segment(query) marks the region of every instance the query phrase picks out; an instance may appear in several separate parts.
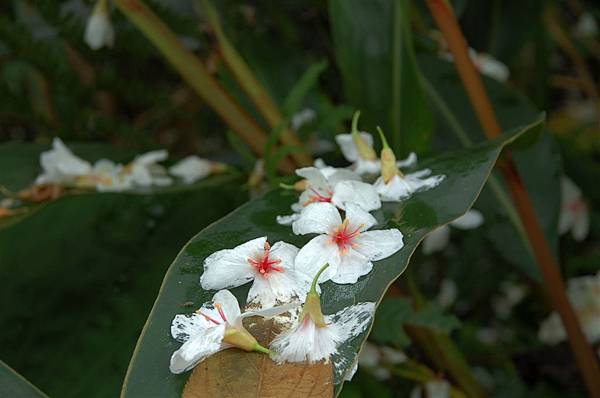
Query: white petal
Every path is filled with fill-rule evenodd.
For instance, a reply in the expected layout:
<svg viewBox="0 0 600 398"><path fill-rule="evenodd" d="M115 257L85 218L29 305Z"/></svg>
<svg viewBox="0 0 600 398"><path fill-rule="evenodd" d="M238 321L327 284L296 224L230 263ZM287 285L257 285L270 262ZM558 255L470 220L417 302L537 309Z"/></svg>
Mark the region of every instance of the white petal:
<svg viewBox="0 0 600 398"><path fill-rule="evenodd" d="M381 169L381 162L378 160L366 160L360 159L355 162L353 166L353 170L359 175L368 174L378 174Z"/></svg>
<svg viewBox="0 0 600 398"><path fill-rule="evenodd" d="M277 216L276 218L276 222L281 225L289 226L293 224L299 217L299 213L293 213L293 214L285 216Z"/></svg>
<svg viewBox="0 0 600 398"><path fill-rule="evenodd" d="M336 347L340 340L335 327L330 326L319 328L308 318L305 318L305 322L298 324L290 330L279 335L273 340L270 347L274 354L273 358L277 363L288 362L303 362L307 361L311 363L322 361L328 362L330 358L336 351Z"/></svg>
<svg viewBox="0 0 600 398"><path fill-rule="evenodd" d="M353 248L362 254L371 261L377 261L388 257L400 250L404 246L403 239L403 234L397 229L390 229L386 230L367 231L359 234L354 240L357 246Z"/></svg>
<svg viewBox="0 0 600 398"><path fill-rule="evenodd" d="M560 235L567 233L574 226L577 216L576 212L567 206L562 205L561 208L559 218L558 230Z"/></svg>
<svg viewBox="0 0 600 398"><path fill-rule="evenodd" d="M560 318L558 314L554 312L546 319L542 323L538 332L538 337L541 342L551 345L555 345L562 341L566 340L567 336L564 327Z"/></svg>
<svg viewBox="0 0 600 398"><path fill-rule="evenodd" d="M435 187L441 183L444 179L446 175L437 175L426 178L423 178L421 171L414 173L405 175L405 180L410 184L410 188L412 193L419 192L431 189Z"/></svg>
<svg viewBox="0 0 600 398"><path fill-rule="evenodd" d="M174 339L181 342L185 342L205 329L216 326L215 325L199 314L194 313L192 314L180 314L176 315L171 324L171 334Z"/></svg>
<svg viewBox="0 0 600 398"><path fill-rule="evenodd" d="M350 227L353 229L360 226L360 231L364 231L367 230L377 223L377 221L370 213L359 206L353 203L347 203L345 207L346 217L350 224Z"/></svg>
<svg viewBox="0 0 600 398"><path fill-rule="evenodd" d="M210 328L204 329L199 333L192 337L177 350L173 354L170 361L170 372L177 374L182 373L192 368L201 361L222 349L221 343L224 337L225 325L223 324Z"/></svg>
<svg viewBox="0 0 600 398"><path fill-rule="evenodd" d="M292 227L294 234L323 233L327 233L336 227L340 225L342 221L339 212L336 207L329 203L322 202L320 203L314 203L307 206L302 210L298 219L293 223Z"/></svg>
<svg viewBox="0 0 600 398"><path fill-rule="evenodd" d="M473 229L478 227L482 225L484 221L484 217L483 217L482 213L474 209L469 210L463 215L450 223L454 227L461 229Z"/></svg>
<svg viewBox="0 0 600 398"><path fill-rule="evenodd" d="M306 179L310 187L317 190L322 193L328 192L331 188L321 170L315 167L304 167L296 170L296 174L301 177Z"/></svg>
<svg viewBox="0 0 600 398"><path fill-rule="evenodd" d="M112 47L114 43L114 30L107 11L104 12L94 12L90 17L87 22L84 34L84 40L88 46L94 50L98 50L104 46Z"/></svg>
<svg viewBox="0 0 600 398"><path fill-rule="evenodd" d="M337 207L344 209L344 202L353 203L358 205L366 211L372 211L381 208L381 201L377 192L373 186L364 182L354 181L342 181L335 186L332 201Z"/></svg>
<svg viewBox="0 0 600 398"><path fill-rule="evenodd" d="M403 179L402 180L399 176L395 176L387 183L384 182L383 177L379 177L374 184L376 190L380 196L382 201L400 201L407 198L411 195L410 185Z"/></svg>
<svg viewBox="0 0 600 398"><path fill-rule="evenodd" d="M294 302L280 305L275 307L268 308L255 311L251 311L241 314L240 319L244 319L245 318L254 316L258 316L266 318L270 318L281 314L295 309L303 304L299 301L298 302Z"/></svg>
<svg viewBox="0 0 600 398"><path fill-rule="evenodd" d="M369 259L357 251L350 248L345 253L341 255L341 262L335 275L330 278L334 283L341 284L348 284L355 283L362 276L371 272L373 265L369 260Z"/></svg>
<svg viewBox="0 0 600 398"><path fill-rule="evenodd" d="M417 157L416 153L412 152L406 157L408 158L396 162L397 167L404 168L410 167L414 166L417 162Z"/></svg>
<svg viewBox="0 0 600 398"><path fill-rule="evenodd" d="M359 154L356 146L353 141L352 134L340 134L336 135L335 139L338 144L339 145L343 155L349 162L356 162L359 158ZM360 134L364 141L371 147L373 146L373 137L369 133L361 132Z"/></svg>
<svg viewBox="0 0 600 398"><path fill-rule="evenodd" d="M169 173L183 180L185 184L190 184L204 178L210 174L211 170L211 162L194 155L192 155L181 160L171 167L169 169Z"/></svg>
<svg viewBox="0 0 600 398"><path fill-rule="evenodd" d="M335 188L337 184L343 181L361 181L361 177L356 173L352 171L347 169L333 168L332 168L322 170L323 174L327 178L330 185Z"/></svg>
<svg viewBox="0 0 600 398"><path fill-rule="evenodd" d="M215 307L220 306L226 318L226 321L232 325L236 326L238 323L238 319L241 315L239 304L236 297L228 290L219 290L213 297L212 302Z"/></svg>
<svg viewBox="0 0 600 398"><path fill-rule="evenodd" d="M422 248L423 253L426 255L442 250L448 245L450 236L450 229L448 226L444 225L432 231L426 235L423 241Z"/></svg>
<svg viewBox="0 0 600 398"><path fill-rule="evenodd" d="M168 151L163 149L164 150L156 150L147 152L143 154L139 155L134 159L134 163L147 166L156 163L166 160L168 157Z"/></svg>
<svg viewBox="0 0 600 398"><path fill-rule="evenodd" d="M200 279L201 286L207 290L213 290L240 286L253 279L255 274L254 269L248 260L253 259L264 254L264 247L267 237L260 237L247 242L232 249L227 249L218 251L212 254L204 260L204 271Z"/></svg>
<svg viewBox="0 0 600 398"><path fill-rule="evenodd" d="M589 232L590 219L587 207L584 207L577 212L573 226L572 233L573 238L577 241L583 241L587 236Z"/></svg>
<svg viewBox="0 0 600 398"><path fill-rule="evenodd" d="M329 267L324 271L319 280L319 284L328 280L337 273L340 262L340 255L338 246L332 242L329 236L325 235L319 235L311 240L304 246L300 250L297 255L295 261L295 269L312 277L328 262Z"/></svg>
<svg viewBox="0 0 600 398"><path fill-rule="evenodd" d="M264 309L274 307L274 306L294 300L300 302L304 300L310 287L311 279L309 276L292 269L281 272L271 272L265 276L260 275L256 277L250 289L247 299L248 303L257 304Z"/></svg>

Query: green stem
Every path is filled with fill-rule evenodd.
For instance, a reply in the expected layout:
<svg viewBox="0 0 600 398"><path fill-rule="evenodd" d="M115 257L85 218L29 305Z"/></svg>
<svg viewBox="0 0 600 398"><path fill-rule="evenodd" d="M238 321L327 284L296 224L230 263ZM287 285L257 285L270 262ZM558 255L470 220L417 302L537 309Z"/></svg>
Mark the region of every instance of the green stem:
<svg viewBox="0 0 600 398"><path fill-rule="evenodd" d="M382 145L384 149L390 148L388 144L387 140L380 126L377 126L376 128L380 136L381 142L382 140Z"/></svg>
<svg viewBox="0 0 600 398"><path fill-rule="evenodd" d="M250 98L272 128L274 129L281 125L284 119L278 107L272 99L268 92L255 75L225 34L221 24L219 16L215 7L211 4L209 0L201 0L201 5L217 39L220 48L220 52L226 65L233 74L237 82ZM284 126L281 132L280 138L285 145L302 147L302 143L293 131ZM299 165L307 165L312 164L312 158L304 150L301 152L294 152L291 155Z"/></svg>
<svg viewBox="0 0 600 398"><path fill-rule="evenodd" d="M271 351L267 348L264 347L257 342L254 347L254 351L259 352L266 353L264 354L270 355Z"/></svg>
<svg viewBox="0 0 600 398"><path fill-rule="evenodd" d="M249 146L256 153L262 156L267 139L267 135L255 121L208 72L200 60L183 46L175 34L151 9L146 6L142 0L113 0L116 5L142 32L157 48L170 64L197 93ZM291 172L294 168L294 164L288 160L280 163L280 170Z"/></svg>
<svg viewBox="0 0 600 398"><path fill-rule="evenodd" d="M329 265L327 262L317 273L314 278L310 289L309 294L317 294L316 287L318 283L318 280L320 276L325 270L325 269L329 267Z"/></svg>

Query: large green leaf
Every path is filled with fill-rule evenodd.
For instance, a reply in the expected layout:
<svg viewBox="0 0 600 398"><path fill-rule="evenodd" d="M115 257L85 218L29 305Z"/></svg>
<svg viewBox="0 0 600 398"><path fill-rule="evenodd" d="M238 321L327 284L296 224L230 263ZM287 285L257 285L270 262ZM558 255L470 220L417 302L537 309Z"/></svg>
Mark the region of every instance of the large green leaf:
<svg viewBox="0 0 600 398"><path fill-rule="evenodd" d="M2 361L0 361L0 397L21 398L43 398L47 396L37 388L12 369Z"/></svg>
<svg viewBox="0 0 600 398"><path fill-rule="evenodd" d="M271 242L282 240L301 246L308 241L308 237L294 235L289 227L280 226L275 221L275 216L289 213L289 207L298 198L294 193L286 191L274 191L245 205L195 236L183 249L166 274L162 288L136 348L123 389L123 397L158 396L165 398L180 396L189 374L177 375L170 374L168 367L170 355L180 345L169 336L170 324L176 314L193 310L212 297L213 291L204 291L199 284L199 277L203 269L203 260L216 250L233 247L256 237L267 235ZM430 167L435 174L446 174L444 181L434 189L419 193L402 203L388 203L374 213L381 228L399 227L405 237L405 247L393 256L377 263L372 272L351 285L339 285L329 282L323 285L322 303L325 313L333 313L353 303L367 301L380 301L388 286L404 271L413 252L426 233L462 215L474 202L503 147L523 134L536 132L541 126L541 120L497 140L483 143L468 150L445 154L424 162L419 167ZM246 374L245 384L235 380L221 381L229 387L218 390L204 390L205 394L212 396L233 397L257 396L260 387L266 389L281 381L277 378L261 377L259 359L265 362L264 356L232 351L221 353L199 367L201 372L210 372L210 367L216 364L234 379L236 375ZM347 374L367 334L365 333L342 349L348 368L343 369L342 374ZM232 290L241 302L245 302L248 285ZM279 390L280 396L308 396L291 387L287 390ZM188 310L180 306L185 302L194 303ZM249 377L247 367L258 369ZM336 391L340 392L341 382L336 379ZM282 367L281 374L286 374L289 369Z"/></svg>
<svg viewBox="0 0 600 398"><path fill-rule="evenodd" d="M390 139L392 146L398 154L404 155L411 151L421 153L430 151L431 136L433 129L433 117L422 86L412 42L410 4L409 0L331 0L329 11L337 61L343 80L347 103L361 110L363 117L360 122L371 131L375 130L375 125L380 124Z"/></svg>
<svg viewBox="0 0 600 398"><path fill-rule="evenodd" d="M483 139L484 135L461 82L452 63L442 61L432 55L421 55L419 62L426 80L426 87L439 120L436 126L436 145L441 148L468 146ZM536 211L551 247L556 250L558 237L557 232L558 217L560 206L559 184L560 164L556 145L549 134L542 134L541 138L534 145L514 151L513 158L531 197ZM477 208L483 212L486 219L485 228L490 241L496 248L499 255L534 279L540 280L540 275L519 217L500 175L495 173L491 177L477 204ZM485 77L485 84L502 127L507 130L526 123L538 114L538 110L524 97L506 85Z"/></svg>
<svg viewBox="0 0 600 398"><path fill-rule="evenodd" d="M0 356L49 394L59 397L105 397L118 395L130 356L154 300L167 265L186 241L199 230L245 201L246 195L239 190L240 177L231 174L213 177L189 186L179 186L142 193L92 193L65 197L38 207L16 222L0 227L0 280L7 281L0 290L0 325L11 325L0 330ZM0 182L15 190L27 186L39 172L38 159L39 152L48 148L40 145L8 144L0 146ZM76 153L89 160L104 156L119 161L129 161L132 156L131 151L96 145L72 145Z"/></svg>

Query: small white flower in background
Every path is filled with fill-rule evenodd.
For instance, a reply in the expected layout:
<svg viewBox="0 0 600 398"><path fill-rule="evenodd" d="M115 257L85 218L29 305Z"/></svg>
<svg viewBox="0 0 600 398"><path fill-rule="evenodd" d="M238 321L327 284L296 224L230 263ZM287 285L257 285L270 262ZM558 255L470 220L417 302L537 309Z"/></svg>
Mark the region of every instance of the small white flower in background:
<svg viewBox="0 0 600 398"><path fill-rule="evenodd" d="M507 66L489 54L485 53L478 53L473 49L469 47L469 55L471 59L479 71L484 75L499 81L502 82L506 82L510 76L510 72Z"/></svg>
<svg viewBox="0 0 600 398"><path fill-rule="evenodd" d="M294 114L291 119L291 126L294 131L299 130L303 126L310 123L315 120L316 116L316 112L310 108L306 108Z"/></svg>
<svg viewBox="0 0 600 398"><path fill-rule="evenodd" d="M584 38L592 38L598 35L598 26L595 17L589 12L583 12L580 16L574 28L575 35Z"/></svg>
<svg viewBox="0 0 600 398"><path fill-rule="evenodd" d="M124 167L124 173L129 176L134 184L142 187L146 187L154 185L161 186L166 186L172 184L172 179L168 176L167 171L163 166L157 163L168 159L168 152L165 150L155 150L137 156L131 163Z"/></svg>
<svg viewBox="0 0 600 398"><path fill-rule="evenodd" d="M97 50L105 46L108 47L112 47L114 43L114 29L110 19L109 5L107 0L98 0L95 5L93 10L87 22L84 35L84 39L88 46L94 50Z"/></svg>
<svg viewBox="0 0 600 398"><path fill-rule="evenodd" d="M402 352L386 346L382 346L380 347L370 342L366 342L361 350L358 363L362 369L364 368L379 380L389 379L391 375L389 370L383 365L394 365L403 363L407 360L407 356Z"/></svg>
<svg viewBox="0 0 600 398"><path fill-rule="evenodd" d="M441 282L439 292L437 297L437 301L439 305L443 308L447 308L451 306L455 302L457 295L457 286L453 279L448 278L444 278Z"/></svg>
<svg viewBox="0 0 600 398"><path fill-rule="evenodd" d="M242 322L245 317L255 316L271 317L293 309L299 304L291 304L262 311L241 313L237 299L228 290L221 290L214 295L212 301L205 303L196 313L183 315L176 315L171 326L171 336L184 344L172 354L170 365L170 372L177 374L182 373L191 369L204 359L224 349L236 347L246 351L255 351L269 353L269 350L261 346L256 340L244 327Z"/></svg>
<svg viewBox="0 0 600 398"><path fill-rule="evenodd" d="M450 384L446 380L440 379L432 379L424 384L425 395L423 395L423 387L419 386L415 388L411 391L410 398L450 398L451 396L450 392L451 388Z"/></svg>
<svg viewBox="0 0 600 398"><path fill-rule="evenodd" d="M123 166L106 159L100 159L95 163L91 172L86 175L77 178L75 185L79 187L94 188L100 192L118 192L130 189L132 188L131 179L123 173Z"/></svg>
<svg viewBox="0 0 600 398"><path fill-rule="evenodd" d="M502 295L496 296L492 299L492 305L497 316L504 319L508 318L512 311L513 307L520 303L527 293L527 289L525 286L506 281L501 286Z"/></svg>
<svg viewBox="0 0 600 398"><path fill-rule="evenodd" d="M564 176L561 179L561 207L558 230L561 235L571 231L573 238L577 241L582 241L588 236L590 222L589 209L587 203L583 200L581 190L568 177Z"/></svg>
<svg viewBox="0 0 600 398"><path fill-rule="evenodd" d="M422 248L423 253L426 255L443 250L448 245L450 237L450 226L463 230L465 230L477 228L483 224L484 220L483 215L477 210L472 209L467 211L464 215L446 225L439 227L427 234L423 241Z"/></svg>
<svg viewBox="0 0 600 398"><path fill-rule="evenodd" d="M307 167L296 170L296 174L305 179L305 189L301 194L298 202L292 205L292 209L297 213L301 211L305 207L315 203L319 203L323 202L330 203L343 210L345 207L345 203L352 203L358 205L366 211L370 211L375 210L381 207L381 202L377 193L372 185L360 181L360 177L355 173L345 169ZM277 216L277 222L283 225L289 225L298 219L299 214L295 214L290 216Z"/></svg>
<svg viewBox="0 0 600 398"><path fill-rule="evenodd" d="M195 155L191 155L181 160L169 168L169 173L174 176L182 179L185 184L191 184L206 177L211 173L214 163L206 159L203 159Z"/></svg>
<svg viewBox="0 0 600 398"><path fill-rule="evenodd" d="M345 159L352 163L351 169L360 175L367 174L376 174L380 172L381 168L381 163L376 154L373 148L373 138L371 134L364 132L359 132L357 125L360 112L355 112L352 122L352 132L349 134L342 134L336 135L335 139L339 146ZM416 163L417 159L416 154L411 152L408 157L404 160L396 162L398 167L411 167Z"/></svg>
<svg viewBox="0 0 600 398"><path fill-rule="evenodd" d="M80 177L88 174L92 171L92 167L90 163L74 155L64 144L60 138L53 138L52 149L43 152L40 157L40 162L43 170L42 174L37 177L36 184L44 184L48 183L67 184L73 183L77 177Z"/></svg>
<svg viewBox="0 0 600 398"><path fill-rule="evenodd" d="M328 263L330 267L324 272L319 283L329 280L339 284L354 283L362 276L367 274L371 271L373 266L372 262L386 258L395 253L403 247L403 234L397 229L366 231L377 223L376 219L370 214L359 206L352 203L346 203L345 218L343 222L337 208L329 203L315 203L302 210L298 219L292 225L293 233L300 234L318 233L318 235L301 248L296 257L295 267L309 274L315 274L320 264Z"/></svg>
<svg viewBox="0 0 600 398"><path fill-rule="evenodd" d="M272 357L277 363L290 362L304 362L313 363L322 361L327 362L333 358L334 375L337 380L342 374L344 361L342 357L336 355L340 346L364 332L372 321L375 310L375 303L365 302L347 307L332 315L322 315L320 298L316 290L316 286L320 275L328 266L324 265L315 276L311 289L307 296L300 315L290 329L277 336L272 342L270 347L273 352Z"/></svg>
<svg viewBox="0 0 600 398"><path fill-rule="evenodd" d="M382 201L401 201L409 197L414 193L431 189L437 186L446 177L442 175L427 177L431 174L431 170L427 169L404 175L398 168L395 155L389 146L382 131L378 128L383 145L381 153L381 175L374 184L374 186L380 196Z"/></svg>
<svg viewBox="0 0 600 398"><path fill-rule="evenodd" d="M567 294L580 322L582 330L588 341L592 344L600 341L600 271L595 275L589 275L569 279L567 283ZM538 332L538 338L543 342L547 344L554 345L567 339L566 331L558 314L554 311L548 318L543 321Z"/></svg>
<svg viewBox="0 0 600 398"><path fill-rule="evenodd" d="M302 300L307 292L310 285L310 276L299 269L294 268L294 262L298 249L293 245L281 241L276 243L271 247L266 237L261 237L249 241L234 248L217 251L204 260L204 271L200 280L201 286L207 290L213 290L236 287L254 281L248 294L248 303L256 303L262 308L268 308L280 303L288 302L293 299Z"/></svg>

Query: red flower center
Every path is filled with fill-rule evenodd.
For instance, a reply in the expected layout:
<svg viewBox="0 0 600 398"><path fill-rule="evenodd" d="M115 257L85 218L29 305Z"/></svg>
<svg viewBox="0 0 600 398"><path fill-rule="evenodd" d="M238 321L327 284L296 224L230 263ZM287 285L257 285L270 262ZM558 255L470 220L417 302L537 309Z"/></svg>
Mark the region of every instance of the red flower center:
<svg viewBox="0 0 600 398"><path fill-rule="evenodd" d="M340 226L335 229L331 235L331 239L333 243L337 244L340 251L343 255L350 247L355 247L356 243L352 240L360 234L360 230L363 226L362 224L357 227L353 230L349 228L349 221L346 219Z"/></svg>
<svg viewBox="0 0 600 398"><path fill-rule="evenodd" d="M268 275L270 271L283 272L283 268L276 266L281 263L281 259L270 259L270 244L267 242L265 242L264 249L264 254L260 258L256 259L248 259L248 261L251 265L257 269L260 274L264 276Z"/></svg>
<svg viewBox="0 0 600 398"><path fill-rule="evenodd" d="M308 189L313 193L309 195L309 199L302 205L307 206L310 204L318 202L331 202L332 198L332 192L328 192L328 196L323 195L321 194L313 188L312 187Z"/></svg>

